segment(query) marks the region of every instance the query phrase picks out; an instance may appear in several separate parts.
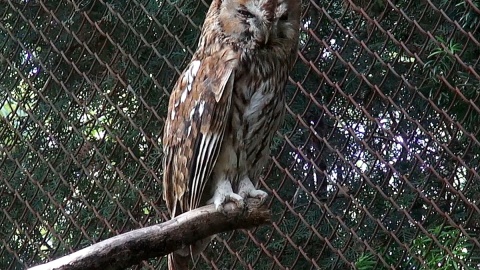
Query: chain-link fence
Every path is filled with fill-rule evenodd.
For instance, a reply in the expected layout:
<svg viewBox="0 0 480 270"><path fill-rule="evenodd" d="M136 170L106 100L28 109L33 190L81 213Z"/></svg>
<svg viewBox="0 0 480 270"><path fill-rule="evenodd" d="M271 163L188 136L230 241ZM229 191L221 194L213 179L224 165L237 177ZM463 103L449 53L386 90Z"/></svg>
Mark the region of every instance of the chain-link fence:
<svg viewBox="0 0 480 270"><path fill-rule="evenodd" d="M206 250L194 263L196 269L477 269L480 264L480 244L477 237L480 227L480 27L480 1L408 0L304 0L300 47L296 64L287 87L287 117L272 146L273 156L260 181L261 188L268 192L273 224L248 231L242 230L218 235ZM208 3L197 0L0 0L0 269L20 269L54 259L117 234L164 221L166 210L161 201L161 138L169 92L195 48ZM163 269L167 263L163 257L146 261L133 269Z"/></svg>

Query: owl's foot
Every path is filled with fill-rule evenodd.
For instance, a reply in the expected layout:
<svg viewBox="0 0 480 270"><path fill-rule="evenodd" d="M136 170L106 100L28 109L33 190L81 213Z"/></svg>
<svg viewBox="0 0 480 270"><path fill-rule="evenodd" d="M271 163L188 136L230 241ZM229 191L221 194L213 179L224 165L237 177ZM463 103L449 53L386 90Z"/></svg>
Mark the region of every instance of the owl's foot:
<svg viewBox="0 0 480 270"><path fill-rule="evenodd" d="M256 198L261 200L260 204L263 204L268 196L268 194L264 191L255 188L255 187L251 181L248 177L242 179L239 183L239 188L238 193L241 197L245 199L248 198Z"/></svg>
<svg viewBox="0 0 480 270"><path fill-rule="evenodd" d="M229 181L222 181L222 182L218 184L214 192L214 196L209 200L206 202L209 204L213 203L215 206L216 210L220 212L225 213L224 205L229 202L234 202L238 208L243 209L244 207L244 198L239 195L233 192L231 185Z"/></svg>

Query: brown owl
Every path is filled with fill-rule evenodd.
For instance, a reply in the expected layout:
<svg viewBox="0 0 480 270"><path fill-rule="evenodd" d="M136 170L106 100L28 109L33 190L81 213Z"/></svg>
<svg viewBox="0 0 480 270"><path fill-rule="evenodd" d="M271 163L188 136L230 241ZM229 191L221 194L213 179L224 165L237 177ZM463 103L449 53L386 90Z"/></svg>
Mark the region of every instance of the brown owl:
<svg viewBox="0 0 480 270"><path fill-rule="evenodd" d="M165 157L163 182L164 188L163 196L172 218L182 213L206 204L213 203L218 211L222 211L225 203L232 201L239 207L244 207L244 198L253 197L263 200L267 197L267 193L255 187L270 153L269 146L271 140L283 119L285 107L284 89L288 78L288 74L295 60L298 42L301 0L213 0L206 17L198 47L191 61L179 78L171 94L163 139ZM169 269L184 269L179 265L189 260L179 259L183 256L202 251L211 239L207 239L169 256Z"/></svg>

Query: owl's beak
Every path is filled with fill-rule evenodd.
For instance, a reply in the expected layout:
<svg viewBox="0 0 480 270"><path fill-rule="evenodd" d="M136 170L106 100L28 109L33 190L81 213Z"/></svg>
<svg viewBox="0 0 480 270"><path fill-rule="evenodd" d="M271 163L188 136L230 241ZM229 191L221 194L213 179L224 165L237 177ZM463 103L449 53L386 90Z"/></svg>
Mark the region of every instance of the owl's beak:
<svg viewBox="0 0 480 270"><path fill-rule="evenodd" d="M259 26L258 31L257 42L262 45L266 45L270 41L272 30L272 26L274 25L270 22L264 22Z"/></svg>
<svg viewBox="0 0 480 270"><path fill-rule="evenodd" d="M265 31L264 40L263 44L265 45L268 44L269 41L271 37L272 29L274 27L273 23L269 23L265 24Z"/></svg>
<svg viewBox="0 0 480 270"><path fill-rule="evenodd" d="M268 43L270 36L270 28L269 31L267 31L265 35L264 44L268 44Z"/></svg>

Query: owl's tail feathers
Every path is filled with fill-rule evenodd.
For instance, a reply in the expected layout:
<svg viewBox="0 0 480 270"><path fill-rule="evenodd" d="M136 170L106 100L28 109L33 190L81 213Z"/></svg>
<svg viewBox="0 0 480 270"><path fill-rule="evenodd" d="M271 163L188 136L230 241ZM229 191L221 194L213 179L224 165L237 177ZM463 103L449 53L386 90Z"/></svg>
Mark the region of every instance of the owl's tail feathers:
<svg viewBox="0 0 480 270"><path fill-rule="evenodd" d="M168 270L188 270L188 266L190 259L199 254L206 248L214 236L212 236L200 240L196 242L188 247L178 250L168 255Z"/></svg>
<svg viewBox="0 0 480 270"><path fill-rule="evenodd" d="M175 253L172 253L168 255L168 270L188 270L189 258L190 260L189 256L185 257Z"/></svg>

